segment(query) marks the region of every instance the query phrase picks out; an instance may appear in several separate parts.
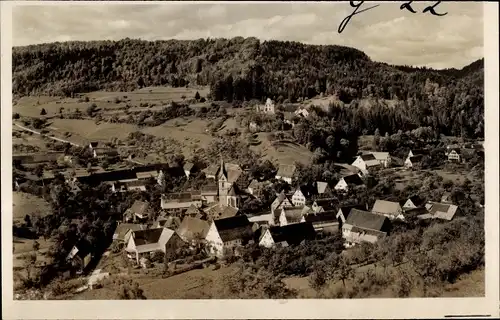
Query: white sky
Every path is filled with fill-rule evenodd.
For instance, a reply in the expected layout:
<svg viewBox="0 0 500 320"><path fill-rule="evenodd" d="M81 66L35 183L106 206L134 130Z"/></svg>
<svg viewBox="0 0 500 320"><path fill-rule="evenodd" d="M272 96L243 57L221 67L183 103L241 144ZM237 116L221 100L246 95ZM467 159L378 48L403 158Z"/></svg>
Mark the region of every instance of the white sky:
<svg viewBox="0 0 500 320"><path fill-rule="evenodd" d="M483 57L483 12L482 3L460 3L443 1L435 10L439 12L449 12L446 16L439 17L421 12L426 6L435 2L415 2L412 7L420 13L415 14L398 9L402 2L382 3L378 7L354 16L341 35L337 31L340 22L353 11L348 2L340 3L225 3L133 3L125 4L77 2L35 5L20 5L13 8L13 46L71 40L117 40L127 37L149 40L168 39L230 38L235 36L256 37L260 39L291 40L314 44L334 44L350 46L362 50L374 60L394 64L404 64L437 68L461 67ZM362 8L375 5L368 1Z"/></svg>

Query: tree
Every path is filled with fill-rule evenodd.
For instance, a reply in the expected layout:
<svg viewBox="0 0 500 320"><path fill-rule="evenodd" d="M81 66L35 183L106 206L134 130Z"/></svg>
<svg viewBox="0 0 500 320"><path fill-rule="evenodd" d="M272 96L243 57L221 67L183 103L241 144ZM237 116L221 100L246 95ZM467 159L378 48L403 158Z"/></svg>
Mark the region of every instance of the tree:
<svg viewBox="0 0 500 320"><path fill-rule="evenodd" d="M40 114L41 115L46 115L47 113L45 109L43 108L42 107Z"/></svg>
<svg viewBox="0 0 500 320"><path fill-rule="evenodd" d="M336 268L337 269L334 273L334 277L337 279L342 281L344 287L345 289L345 281L349 279L354 275L354 271L347 260L342 254L339 258Z"/></svg>
<svg viewBox="0 0 500 320"><path fill-rule="evenodd" d="M97 105L94 103L93 103L87 108L86 112L88 116L92 117L94 113L97 108Z"/></svg>
<svg viewBox="0 0 500 320"><path fill-rule="evenodd" d="M40 247L40 245L38 241L34 241L33 244L33 249L34 251L38 251Z"/></svg>
<svg viewBox="0 0 500 320"><path fill-rule="evenodd" d="M197 100L201 100L199 99L201 98L199 93L198 90L195 94L194 98Z"/></svg>

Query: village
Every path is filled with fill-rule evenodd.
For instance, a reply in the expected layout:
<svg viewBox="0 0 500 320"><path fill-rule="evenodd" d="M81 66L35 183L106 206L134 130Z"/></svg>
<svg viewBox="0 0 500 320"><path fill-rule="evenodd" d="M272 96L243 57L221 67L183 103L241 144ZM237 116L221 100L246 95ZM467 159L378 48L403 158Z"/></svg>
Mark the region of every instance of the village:
<svg viewBox="0 0 500 320"><path fill-rule="evenodd" d="M405 158L394 161L395 156L388 152L361 150L352 162L341 164L343 173L336 182L318 181L301 181L297 178L301 165L276 163L273 175L262 181L250 168L224 159L224 155L204 168L195 162L185 161L173 166L167 163L148 163L134 156L132 151L126 156L121 155L117 149L98 141L89 141L81 148L90 158L87 168L65 151L13 154L14 190L19 192L27 182L42 186L50 185L55 181L62 181L73 196L98 186L105 186L111 194L120 194L130 199L130 195L150 192L151 188L164 189L169 179L202 180L198 187L191 186L179 192L163 192L154 202L143 199L133 201L129 207L123 209L121 217L114 216L112 239L100 240L110 245L100 251L83 236L66 248L71 248L58 264L57 268L66 272L67 277L89 277L88 283L77 290L85 290L96 286L94 282L109 276L109 272L96 267L103 264L110 253L126 256L130 264L142 270L154 269L155 261L171 276L220 261L231 261L242 255L241 250L249 246L256 246L270 250L296 246L324 237L335 236L346 251L365 243L374 244L385 238L391 237L393 226L418 221L436 221L446 223L463 215L463 209L452 198L450 191L427 199L416 193L396 200L391 194L376 199L370 206L367 201L352 201L348 204L339 200L347 194L358 193L375 177L386 172L420 172L422 163L432 151L424 149L409 149ZM447 145L440 153L443 162L461 166L473 157L484 158L484 149L481 141ZM276 116L275 102L268 98L265 103L255 107L255 112L269 117ZM300 120L309 118L309 108L300 107L285 121L291 128ZM273 191L268 207L261 206L256 210L249 210L245 203L259 202L264 189ZM252 132L258 131L259 124L251 120L247 128ZM179 262L190 256L201 258L186 265ZM54 170L44 169L43 164L56 163ZM483 208L485 201L475 200L478 207ZM107 168L111 162L116 167ZM71 223L79 223L78 218Z"/></svg>

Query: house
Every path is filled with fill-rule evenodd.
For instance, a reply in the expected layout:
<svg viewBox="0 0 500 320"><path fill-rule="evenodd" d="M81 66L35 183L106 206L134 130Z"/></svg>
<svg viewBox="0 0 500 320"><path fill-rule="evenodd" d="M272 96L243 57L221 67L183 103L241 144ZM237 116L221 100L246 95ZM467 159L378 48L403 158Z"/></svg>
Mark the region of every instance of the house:
<svg viewBox="0 0 500 320"><path fill-rule="evenodd" d="M175 230L180 226L181 222L180 218L179 217L171 216L161 216L156 219L156 220L151 227L152 228L167 228Z"/></svg>
<svg viewBox="0 0 500 320"><path fill-rule="evenodd" d="M351 165L359 169L363 174L367 174L368 173L370 169L381 168L382 168L380 161L376 159L376 158L373 154L369 153L365 154L359 155Z"/></svg>
<svg viewBox="0 0 500 320"><path fill-rule="evenodd" d="M273 202L271 205L271 212L274 216L274 214L276 210L289 207L293 207L293 205L284 192L282 191Z"/></svg>
<svg viewBox="0 0 500 320"><path fill-rule="evenodd" d="M198 218L202 218L204 214L200 208L194 204L190 204L192 205L184 212L185 217L186 216L194 217Z"/></svg>
<svg viewBox="0 0 500 320"><path fill-rule="evenodd" d="M146 187L147 183L145 180L141 180L131 179L129 180L125 180L110 182L109 183L111 186L111 191L114 192L119 192L138 191L146 191L147 189Z"/></svg>
<svg viewBox="0 0 500 320"><path fill-rule="evenodd" d="M194 205L201 208L202 204L201 198L194 197L189 191L184 193L179 193L161 194L161 208L165 211L171 215L180 215L184 213L192 205Z"/></svg>
<svg viewBox="0 0 500 320"><path fill-rule="evenodd" d="M456 214L460 212L458 206L451 204L446 203L428 202L425 207L429 213L418 216L418 218L423 219L440 219L450 221L454 218Z"/></svg>
<svg viewBox="0 0 500 320"><path fill-rule="evenodd" d="M254 121L251 121L249 124L249 130L252 132L257 132L259 128L258 124Z"/></svg>
<svg viewBox="0 0 500 320"><path fill-rule="evenodd" d="M204 172L207 179L213 179L215 180L219 171L220 167L217 164L211 165L201 171Z"/></svg>
<svg viewBox="0 0 500 320"><path fill-rule="evenodd" d="M257 112L268 114L275 114L275 105L273 101L269 98L268 97L264 105L259 105L255 108L257 108Z"/></svg>
<svg viewBox="0 0 500 320"><path fill-rule="evenodd" d="M190 162L188 162L184 164L183 169L185 174L188 179L189 179L190 176L193 170L194 166L194 164Z"/></svg>
<svg viewBox="0 0 500 320"><path fill-rule="evenodd" d="M229 251L233 252L236 247L245 244L253 238L253 233L252 224L245 215L236 216L212 221L206 236L205 238L209 246L210 253L219 257L223 256Z"/></svg>
<svg viewBox="0 0 500 320"><path fill-rule="evenodd" d="M391 219L397 219L404 220L403 210L399 202L394 202L383 200L376 200L372 209L372 213L383 215Z"/></svg>
<svg viewBox="0 0 500 320"><path fill-rule="evenodd" d="M149 219L151 215L150 206L151 205L147 202L136 200L131 207L124 212L124 222L137 221L144 221Z"/></svg>
<svg viewBox="0 0 500 320"><path fill-rule="evenodd" d="M98 147L99 143L100 142L95 141L91 141L93 142L90 142L88 146L91 151Z"/></svg>
<svg viewBox="0 0 500 320"><path fill-rule="evenodd" d="M392 162L392 159L389 152L370 152L380 164L383 168L387 168L391 166Z"/></svg>
<svg viewBox="0 0 500 320"><path fill-rule="evenodd" d="M323 196L327 196L331 194L331 189L328 183L327 182L323 182L317 181L316 184L317 192L318 196L322 197Z"/></svg>
<svg viewBox="0 0 500 320"><path fill-rule="evenodd" d="M314 213L305 215L305 222L311 223L313 226L315 231L318 232L332 233L339 230L339 222L337 218L337 213L334 211L326 211L319 213Z"/></svg>
<svg viewBox="0 0 500 320"><path fill-rule="evenodd" d="M139 180L153 180L153 179L157 180L160 173L156 170L150 170L152 171L136 172L136 178Z"/></svg>
<svg viewBox="0 0 500 320"><path fill-rule="evenodd" d="M326 211L330 211L334 209L334 205L337 200L338 199L332 198L324 198L322 199L318 199L314 201L311 208L313 212L317 213Z"/></svg>
<svg viewBox="0 0 500 320"><path fill-rule="evenodd" d="M305 222L304 213L304 208L303 206L301 207L295 207L283 208L279 210L278 221L279 226L286 226L286 225L298 223Z"/></svg>
<svg viewBox="0 0 500 320"><path fill-rule="evenodd" d="M125 223L119 223L115 230L114 234L113 235L113 241L116 241L122 243L128 243L128 239L132 232L138 231L141 230L145 230L147 229L147 225L143 224Z"/></svg>
<svg viewBox="0 0 500 320"><path fill-rule="evenodd" d="M346 192L351 188L365 184L363 182L363 181L358 174L351 174L353 175L346 176L340 179L336 185L335 185L334 189L338 191L342 191Z"/></svg>
<svg viewBox="0 0 500 320"><path fill-rule="evenodd" d="M264 246L271 247L278 244L285 245L285 246L292 245L298 245L308 240L314 240L316 236L316 232L312 224L307 222L302 222L304 223L300 223L283 226L275 226L268 229L269 233L268 235L263 235L259 240L259 245ZM269 235L271 236L269 239Z"/></svg>
<svg viewBox="0 0 500 320"><path fill-rule="evenodd" d="M278 171L275 177L277 180L281 180L285 181L290 184L292 183L293 176L296 170L296 166L294 165L290 165L280 164L279 167Z"/></svg>
<svg viewBox="0 0 500 320"><path fill-rule="evenodd" d="M421 164L424 157L425 156L429 155L429 150L423 149L419 149L417 150L410 150L407 157L404 162L404 166L407 168L412 168L416 167L418 168Z"/></svg>
<svg viewBox="0 0 500 320"><path fill-rule="evenodd" d="M87 267L90 263L92 259L92 255L90 251L90 245L87 241L82 239L75 244L72 248L69 253L66 257L66 261L75 269L77 273L81 273L85 271Z"/></svg>
<svg viewBox="0 0 500 320"><path fill-rule="evenodd" d="M342 227L342 235L345 240L346 247L350 247L356 244L363 242L375 243L380 239L386 236L390 232L391 224L389 219L382 215L356 209L352 209Z"/></svg>
<svg viewBox="0 0 500 320"><path fill-rule="evenodd" d="M446 192L442 195L441 199L441 203L453 204L452 197L451 199L451 194L450 192Z"/></svg>
<svg viewBox="0 0 500 320"><path fill-rule="evenodd" d="M239 210L233 207L232 207L219 204L215 204L205 209L204 210L204 211L207 217L207 219L212 220L222 219L236 216Z"/></svg>
<svg viewBox="0 0 500 320"><path fill-rule="evenodd" d="M309 112L306 108L302 107L299 107L294 113L295 116L299 116L305 118L307 118L309 116Z"/></svg>
<svg viewBox="0 0 500 320"><path fill-rule="evenodd" d="M310 200L313 195L315 190L310 186L304 185L300 185L296 190L291 197L292 203L295 206L305 206L308 201Z"/></svg>
<svg viewBox="0 0 500 320"><path fill-rule="evenodd" d="M415 195L410 197L405 201L402 201L402 208L404 211L410 209L419 208L424 206L426 201L417 195Z"/></svg>
<svg viewBox="0 0 500 320"><path fill-rule="evenodd" d="M470 148L454 148L449 150L446 154L447 158L448 161L462 163L473 158L476 153L476 149Z"/></svg>
<svg viewBox="0 0 500 320"><path fill-rule="evenodd" d="M270 232L269 227L261 226L261 227L256 230L255 230L254 234L256 243L261 247L271 248L275 246L275 243Z"/></svg>
<svg viewBox="0 0 500 320"><path fill-rule="evenodd" d="M93 148L92 150L92 154L94 158L100 159L107 158L111 159L115 159L119 157L119 154L117 150L112 148L102 147L104 148Z"/></svg>
<svg viewBox="0 0 500 320"><path fill-rule="evenodd" d="M339 223L339 229L341 229L343 224L345 223L352 209L355 209L363 211L367 210L367 206L365 205L352 205L348 206L341 206L337 212L336 217Z"/></svg>
<svg viewBox="0 0 500 320"><path fill-rule="evenodd" d="M196 241L204 241L206 237L209 230L210 226L209 222L201 219L185 216L177 230L178 235L187 243L192 243Z"/></svg>
<svg viewBox="0 0 500 320"><path fill-rule="evenodd" d="M138 264L142 257L150 255L157 251L161 251L166 255L168 260L169 256L173 255L178 248L185 243L175 231L167 228L156 228L154 229L141 230L132 232L127 244L126 251L131 257L135 258Z"/></svg>

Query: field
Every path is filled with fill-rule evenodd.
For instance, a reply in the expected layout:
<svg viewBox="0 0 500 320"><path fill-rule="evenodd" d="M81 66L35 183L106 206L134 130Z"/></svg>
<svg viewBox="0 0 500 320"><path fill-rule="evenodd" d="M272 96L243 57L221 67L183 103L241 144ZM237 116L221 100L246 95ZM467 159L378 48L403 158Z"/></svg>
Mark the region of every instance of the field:
<svg viewBox="0 0 500 320"><path fill-rule="evenodd" d="M13 192L13 222L22 221L26 215L35 216L44 216L50 213L51 209L50 204L43 199L38 197L31 194L20 192Z"/></svg>

